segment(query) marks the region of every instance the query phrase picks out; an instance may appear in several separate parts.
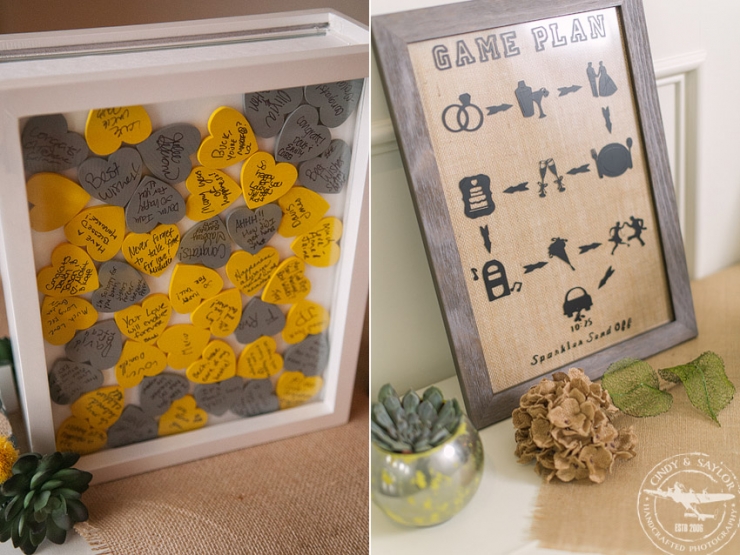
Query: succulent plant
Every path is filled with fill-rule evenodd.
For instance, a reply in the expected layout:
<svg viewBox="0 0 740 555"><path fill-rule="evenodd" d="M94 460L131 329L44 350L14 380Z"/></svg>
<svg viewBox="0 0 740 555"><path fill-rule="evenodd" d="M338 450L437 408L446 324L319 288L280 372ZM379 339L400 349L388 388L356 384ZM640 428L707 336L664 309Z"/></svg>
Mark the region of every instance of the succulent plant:
<svg viewBox="0 0 740 555"><path fill-rule="evenodd" d="M57 452L51 455L43 456L36 453L25 454L17 460L12 469L12 476L0 486L0 541L4 542L12 538L13 545L27 554L33 554L47 536L52 543L61 544L66 540L66 533L75 523L87 520L88 516L87 508L80 500L81 493L86 490L92 477L90 473L71 468L79 458L79 454L67 452L63 453Z"/></svg>
<svg viewBox="0 0 740 555"><path fill-rule="evenodd" d="M377 402L372 404L371 427L373 443L386 450L399 453L423 452L439 445L454 434L463 415L456 399L444 400L442 393L438 388L433 386L426 389L421 397L413 391L408 391L401 400L391 384L386 384L380 389Z"/></svg>

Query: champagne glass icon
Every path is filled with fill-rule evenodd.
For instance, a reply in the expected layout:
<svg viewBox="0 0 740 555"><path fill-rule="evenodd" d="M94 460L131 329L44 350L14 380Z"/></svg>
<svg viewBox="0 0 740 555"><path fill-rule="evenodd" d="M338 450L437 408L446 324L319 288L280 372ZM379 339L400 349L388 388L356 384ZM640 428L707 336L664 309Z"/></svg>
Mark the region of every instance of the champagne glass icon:
<svg viewBox="0 0 740 555"><path fill-rule="evenodd" d="M548 160L544 160L539 162L539 172L542 180L538 183L539 187L539 197L543 198L547 196L545 190L548 185L545 181L545 176L547 172L548 166Z"/></svg>
<svg viewBox="0 0 740 555"><path fill-rule="evenodd" d="M558 191L561 192L566 191L562 181L563 177L558 175L558 174L554 160L552 158L547 160L547 164L550 171L555 177L555 181L558 186Z"/></svg>

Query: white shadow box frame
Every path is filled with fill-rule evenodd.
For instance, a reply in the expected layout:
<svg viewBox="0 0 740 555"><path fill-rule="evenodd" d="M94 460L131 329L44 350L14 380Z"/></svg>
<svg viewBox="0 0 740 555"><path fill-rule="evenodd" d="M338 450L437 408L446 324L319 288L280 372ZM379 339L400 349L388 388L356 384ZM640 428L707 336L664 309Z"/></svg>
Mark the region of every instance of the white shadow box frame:
<svg viewBox="0 0 740 555"><path fill-rule="evenodd" d="M20 138L21 127L30 117L46 114L75 114L106 106L165 105L171 117L203 99L237 98L245 93L364 78L365 82L357 110L345 135L352 146L352 159L341 212L337 216L342 220L341 257L334 268L334 278L322 294L331 301L328 337L331 348L319 398L304 405L254 417L233 419L191 431L83 455L77 466L92 472L97 483L345 423L348 419L368 291L367 172L369 152L368 30L338 13L312 10L290 13L115 28L0 36L0 135L3 147L0 158L0 262L20 398L32 451L48 452L56 450L54 425L36 275L43 265L35 258Z"/></svg>

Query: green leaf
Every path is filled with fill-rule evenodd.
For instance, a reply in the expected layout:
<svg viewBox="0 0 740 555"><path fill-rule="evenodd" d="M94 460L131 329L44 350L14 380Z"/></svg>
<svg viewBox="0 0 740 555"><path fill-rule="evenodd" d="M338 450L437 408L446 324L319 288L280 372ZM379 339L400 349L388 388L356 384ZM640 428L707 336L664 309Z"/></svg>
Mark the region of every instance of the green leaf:
<svg viewBox="0 0 740 555"><path fill-rule="evenodd" d="M66 531L55 524L52 519L47 519L46 524L46 534L49 540L56 544L61 544L65 542L66 536Z"/></svg>
<svg viewBox="0 0 740 555"><path fill-rule="evenodd" d="M415 413L421 401L419 397L413 390L409 390L405 395L403 399L402 404L404 409L407 414Z"/></svg>
<svg viewBox="0 0 740 555"><path fill-rule="evenodd" d="M33 507L35 511L40 511L47 506L46 505L49 500L51 493L50 491L43 491L35 498Z"/></svg>
<svg viewBox="0 0 740 555"><path fill-rule="evenodd" d="M75 522L83 522L87 520L89 515L86 506L80 501L71 499L67 499L67 512L70 516Z"/></svg>
<svg viewBox="0 0 740 555"><path fill-rule="evenodd" d="M31 477L26 474L15 474L5 481L0 488L3 494L10 497L13 496L23 495L27 491L30 484Z"/></svg>
<svg viewBox="0 0 740 555"><path fill-rule="evenodd" d="M429 401L437 412L439 411L444 401L443 393L435 386L431 386L424 392L423 397L423 401Z"/></svg>
<svg viewBox="0 0 740 555"><path fill-rule="evenodd" d="M386 398L391 397L399 397L396 391L391 384L388 383L381 387L379 391L377 399L379 403L384 404Z"/></svg>
<svg viewBox="0 0 740 555"><path fill-rule="evenodd" d="M608 392L615 406L628 415L639 417L653 416L664 413L670 409L673 399L671 395L667 392L660 390L658 375L648 363L636 359L624 358L610 365L602 379L602 385Z"/></svg>
<svg viewBox="0 0 740 555"><path fill-rule="evenodd" d="M37 469L30 482L30 489L36 489L43 484L53 475L55 471L54 469L40 470Z"/></svg>
<svg viewBox="0 0 740 555"><path fill-rule="evenodd" d="M724 364L720 356L712 352L705 352L692 362L671 368L660 370L661 377L672 382L682 382L692 405L705 414L719 425L717 414L731 402L735 392L735 387L726 376Z"/></svg>
<svg viewBox="0 0 740 555"><path fill-rule="evenodd" d="M79 459L81 454L74 452L61 452L61 460L60 464L62 469L72 467Z"/></svg>
<svg viewBox="0 0 740 555"><path fill-rule="evenodd" d="M19 457L12 467L12 472L14 475L21 474L28 474L34 472L42 455L35 453L28 453Z"/></svg>

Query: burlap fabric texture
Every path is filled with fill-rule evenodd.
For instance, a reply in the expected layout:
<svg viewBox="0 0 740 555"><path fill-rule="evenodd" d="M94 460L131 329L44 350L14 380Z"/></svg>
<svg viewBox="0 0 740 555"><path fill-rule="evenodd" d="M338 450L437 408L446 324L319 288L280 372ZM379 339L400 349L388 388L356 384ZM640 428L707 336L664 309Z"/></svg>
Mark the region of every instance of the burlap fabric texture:
<svg viewBox="0 0 740 555"><path fill-rule="evenodd" d="M692 407L681 385L670 389L675 401L670 411L657 417L641 419L621 416L620 425L634 424L639 441L636 458L615 464L613 474L602 484L552 482L541 486L531 535L544 547L579 552L611 554L648 554L673 553L671 545L664 545L664 550L658 549L649 538L648 533L655 535L648 524L643 530L638 512L638 500L644 480L658 463L682 453L704 453L708 460L732 470L736 476L740 476L740 393L719 415L721 428ZM649 359L654 368L664 368L688 362L706 350L712 350L724 358L727 375L736 386L740 387L740 265L693 283L692 288L699 332L698 338ZM694 517L685 516L680 521L659 523L671 534L684 524L704 524L707 530L723 515L700 522ZM711 553L719 547L721 553L740 553L740 532L729 543L719 542L695 553ZM721 504L700 505L702 513L714 514L721 510ZM684 544L686 554L702 546L702 540ZM719 490L719 484L710 484L710 491ZM679 513L690 513L678 507ZM731 524L728 513L725 522ZM737 531L737 518L733 526Z"/></svg>

